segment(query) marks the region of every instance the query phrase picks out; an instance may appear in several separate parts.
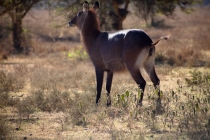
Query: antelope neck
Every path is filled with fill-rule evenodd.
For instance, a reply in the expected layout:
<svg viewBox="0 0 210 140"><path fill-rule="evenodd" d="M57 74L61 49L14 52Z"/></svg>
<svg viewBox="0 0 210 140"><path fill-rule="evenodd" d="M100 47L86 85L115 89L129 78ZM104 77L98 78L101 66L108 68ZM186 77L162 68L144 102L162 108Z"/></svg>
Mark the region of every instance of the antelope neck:
<svg viewBox="0 0 210 140"><path fill-rule="evenodd" d="M83 27L86 19L88 15L88 12L87 12L82 25L80 32L81 35L82 33Z"/></svg>
<svg viewBox="0 0 210 140"><path fill-rule="evenodd" d="M87 51L89 52L92 47L98 36L101 32L100 29L99 29L97 24L98 24L95 18L96 17L92 17L94 16L92 15L88 13L88 14L86 17L82 26L81 29L81 37ZM87 17L88 16L89 16L91 17Z"/></svg>

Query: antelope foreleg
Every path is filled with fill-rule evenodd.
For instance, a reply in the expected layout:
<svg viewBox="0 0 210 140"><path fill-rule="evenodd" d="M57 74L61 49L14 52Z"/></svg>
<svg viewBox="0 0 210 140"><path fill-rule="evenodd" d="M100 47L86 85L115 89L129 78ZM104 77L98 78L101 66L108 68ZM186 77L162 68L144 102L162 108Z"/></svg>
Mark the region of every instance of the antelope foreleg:
<svg viewBox="0 0 210 140"><path fill-rule="evenodd" d="M101 93L103 82L104 71L101 70L96 68L95 71L96 71L96 75L97 89L96 101L96 105L98 105L101 95Z"/></svg>
<svg viewBox="0 0 210 140"><path fill-rule="evenodd" d="M111 88L112 83L113 73L112 71L108 71L107 74L107 81L106 85L107 97L107 106L110 106L111 104L111 98L110 94Z"/></svg>

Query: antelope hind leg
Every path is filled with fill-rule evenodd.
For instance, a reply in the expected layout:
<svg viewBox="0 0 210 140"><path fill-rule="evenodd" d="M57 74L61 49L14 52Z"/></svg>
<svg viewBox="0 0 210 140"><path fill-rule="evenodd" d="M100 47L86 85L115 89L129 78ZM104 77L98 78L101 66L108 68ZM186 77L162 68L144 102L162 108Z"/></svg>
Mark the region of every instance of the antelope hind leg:
<svg viewBox="0 0 210 140"><path fill-rule="evenodd" d="M111 71L107 71L107 81L106 85L107 97L107 106L110 106L111 104L111 98L110 94L112 82L113 76L113 72Z"/></svg>

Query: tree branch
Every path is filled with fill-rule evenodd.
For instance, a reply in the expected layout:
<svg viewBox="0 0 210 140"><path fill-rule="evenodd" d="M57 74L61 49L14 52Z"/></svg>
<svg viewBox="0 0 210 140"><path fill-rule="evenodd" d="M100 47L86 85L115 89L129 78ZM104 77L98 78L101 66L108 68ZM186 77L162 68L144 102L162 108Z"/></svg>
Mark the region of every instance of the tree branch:
<svg viewBox="0 0 210 140"><path fill-rule="evenodd" d="M25 16L32 7L32 6L42 0L33 0L35 1L32 0L32 3L27 6L26 7L25 11L21 17L22 18L26 17Z"/></svg>
<svg viewBox="0 0 210 140"><path fill-rule="evenodd" d="M16 8L17 6L18 8L18 5L22 2L20 1L14 1L16 2L12 1L11 3L6 3L8 4L2 3L0 3L0 7L6 8L4 10L0 12L0 16L2 16L7 13Z"/></svg>

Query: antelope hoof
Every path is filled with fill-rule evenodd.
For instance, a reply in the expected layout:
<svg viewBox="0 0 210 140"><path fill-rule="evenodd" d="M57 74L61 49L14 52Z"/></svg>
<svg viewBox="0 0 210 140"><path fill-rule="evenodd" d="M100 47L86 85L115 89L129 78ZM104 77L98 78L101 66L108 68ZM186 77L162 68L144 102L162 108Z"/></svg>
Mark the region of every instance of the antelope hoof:
<svg viewBox="0 0 210 140"><path fill-rule="evenodd" d="M100 99L99 99L97 100L96 101L96 106L99 106Z"/></svg>
<svg viewBox="0 0 210 140"><path fill-rule="evenodd" d="M109 96L107 96L107 107L110 106L111 106L111 97Z"/></svg>
<svg viewBox="0 0 210 140"><path fill-rule="evenodd" d="M156 102L157 102L157 104L161 105L161 98L159 96Z"/></svg>
<svg viewBox="0 0 210 140"><path fill-rule="evenodd" d="M137 103L136 107L139 108L137 107L142 107L143 106L142 102L138 102L140 103Z"/></svg>

